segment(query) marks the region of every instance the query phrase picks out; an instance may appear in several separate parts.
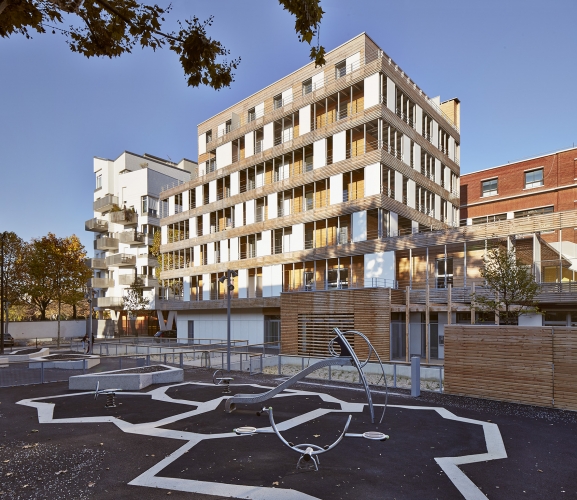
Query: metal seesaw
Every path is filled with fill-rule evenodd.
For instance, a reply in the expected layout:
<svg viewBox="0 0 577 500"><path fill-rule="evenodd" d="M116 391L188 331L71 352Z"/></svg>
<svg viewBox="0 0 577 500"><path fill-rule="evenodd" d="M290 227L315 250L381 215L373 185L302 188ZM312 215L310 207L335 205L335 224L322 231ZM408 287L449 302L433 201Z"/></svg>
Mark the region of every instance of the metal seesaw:
<svg viewBox="0 0 577 500"><path fill-rule="evenodd" d="M116 408L115 399L115 393L123 390L119 388L113 389L107 389L99 390L99 381L97 381L96 388L94 394L94 399L96 400L100 394L106 395L106 401L105 408Z"/></svg>
<svg viewBox="0 0 577 500"><path fill-rule="evenodd" d="M320 461L319 455L328 451L334 448L341 442L344 437L359 437L371 440L384 441L390 437L382 432L371 431L360 434L347 432L353 415L349 415L346 423L342 432L333 444L322 447L311 443L295 444L286 440L281 434L274 421L272 407L267 408L262 408L261 412L268 412L270 423L273 431L281 441L285 445L300 455L296 468L299 469L306 468L301 466L301 462L311 462L317 472ZM234 432L238 435L249 435L271 433L269 429L258 429L254 427L245 426L234 429Z"/></svg>
<svg viewBox="0 0 577 500"><path fill-rule="evenodd" d="M225 385L225 389L223 390L223 394L231 394L230 386L230 382L234 380L234 378L232 377L226 377L222 376L217 378L216 376L220 371L221 375L223 375L223 371L219 369L220 370L216 370L213 374L213 383L216 385Z"/></svg>
<svg viewBox="0 0 577 500"><path fill-rule="evenodd" d="M388 398L388 388L383 364L378 354L367 337L360 332L352 330L344 333L338 328L334 328L333 331L336 335L328 344L328 349L331 357L315 362L276 387L267 392L258 395L252 394L238 394L228 398L225 404L225 411L231 413L236 408L236 404L252 404L261 403L275 396L316 370L329 366L340 366L351 365L357 368L360 380L364 387L370 411L371 418L371 422L374 423L374 410L369 385L363 372L362 368L368 364L373 353L374 353L380 365L386 389L385 403L380 421L381 424L386 410ZM353 348L345 336L346 334L358 336L367 343L368 353L366 360L360 361ZM341 351L337 353L337 345Z"/></svg>

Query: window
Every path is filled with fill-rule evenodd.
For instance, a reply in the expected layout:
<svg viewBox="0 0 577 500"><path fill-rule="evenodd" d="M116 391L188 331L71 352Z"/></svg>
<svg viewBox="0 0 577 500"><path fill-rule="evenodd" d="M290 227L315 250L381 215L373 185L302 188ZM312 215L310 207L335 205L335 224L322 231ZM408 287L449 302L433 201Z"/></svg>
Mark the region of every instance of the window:
<svg viewBox="0 0 577 500"><path fill-rule="evenodd" d="M492 222L496 222L502 220L506 220L507 216L506 213L501 213L503 214L498 214L494 215L472 218L472 225L483 224Z"/></svg>
<svg viewBox="0 0 577 500"><path fill-rule="evenodd" d="M453 284L453 258L448 258L446 259L438 259L436 263L437 271L437 288L446 288L448 284Z"/></svg>
<svg viewBox="0 0 577 500"><path fill-rule="evenodd" d="M256 112L254 107L248 110L248 115L247 120L249 123L255 120L256 118Z"/></svg>
<svg viewBox="0 0 577 500"><path fill-rule="evenodd" d="M312 78L308 78L310 79L304 81L302 84L302 94L304 95L308 94L312 92Z"/></svg>
<svg viewBox="0 0 577 500"><path fill-rule="evenodd" d="M548 206L550 207L544 207L514 212L514 217L517 218L525 217L535 215L547 214L555 212L554 211L554 207L552 206Z"/></svg>
<svg viewBox="0 0 577 500"><path fill-rule="evenodd" d="M228 120L225 124L225 133L229 133L231 130L232 125L232 121L230 120Z"/></svg>
<svg viewBox="0 0 577 500"><path fill-rule="evenodd" d="M212 142L212 130L210 130L206 132L206 143L208 143Z"/></svg>
<svg viewBox="0 0 577 500"><path fill-rule="evenodd" d="M487 180L481 182L481 189L482 195L483 197L497 195L498 180L499 179L496 178Z"/></svg>
<svg viewBox="0 0 577 500"><path fill-rule="evenodd" d="M166 199L160 201L160 218L163 218L168 216L168 199Z"/></svg>
<svg viewBox="0 0 577 500"><path fill-rule="evenodd" d="M544 185L543 173L543 169L542 168L526 172L525 173L525 189L529 189L542 186Z"/></svg>
<svg viewBox="0 0 577 500"><path fill-rule="evenodd" d="M273 98L273 109L275 109L275 110L283 106L282 94L279 94Z"/></svg>
<svg viewBox="0 0 577 500"><path fill-rule="evenodd" d="M343 60L335 65L335 75L336 79L340 78L346 75L346 60Z"/></svg>
<svg viewBox="0 0 577 500"><path fill-rule="evenodd" d="M96 177L96 190L101 189L102 187L102 174L98 174Z"/></svg>
<svg viewBox="0 0 577 500"><path fill-rule="evenodd" d="M141 211L142 215L147 215L155 217L159 216L157 215L158 208L158 199L148 196L142 196L141 201Z"/></svg>

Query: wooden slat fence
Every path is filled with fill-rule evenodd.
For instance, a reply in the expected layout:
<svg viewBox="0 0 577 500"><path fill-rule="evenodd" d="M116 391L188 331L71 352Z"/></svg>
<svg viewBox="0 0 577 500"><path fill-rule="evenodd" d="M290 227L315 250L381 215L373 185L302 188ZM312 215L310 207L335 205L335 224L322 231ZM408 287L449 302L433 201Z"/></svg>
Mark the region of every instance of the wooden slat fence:
<svg viewBox="0 0 577 500"><path fill-rule="evenodd" d="M577 410L577 328L559 327L546 327L453 325L445 327L445 393L542 406Z"/></svg>

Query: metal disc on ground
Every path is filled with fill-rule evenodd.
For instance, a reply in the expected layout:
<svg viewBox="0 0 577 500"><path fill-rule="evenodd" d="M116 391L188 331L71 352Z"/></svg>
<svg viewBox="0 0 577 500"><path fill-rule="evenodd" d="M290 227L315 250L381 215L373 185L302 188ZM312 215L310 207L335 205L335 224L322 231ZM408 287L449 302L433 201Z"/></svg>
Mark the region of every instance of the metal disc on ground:
<svg viewBox="0 0 577 500"><path fill-rule="evenodd" d="M244 426L234 429L234 431L235 433L241 435L250 434L254 434L256 431L256 427Z"/></svg>
<svg viewBox="0 0 577 500"><path fill-rule="evenodd" d="M367 439L374 440L385 440L389 439L389 436L381 432L373 431L363 432L363 437Z"/></svg>

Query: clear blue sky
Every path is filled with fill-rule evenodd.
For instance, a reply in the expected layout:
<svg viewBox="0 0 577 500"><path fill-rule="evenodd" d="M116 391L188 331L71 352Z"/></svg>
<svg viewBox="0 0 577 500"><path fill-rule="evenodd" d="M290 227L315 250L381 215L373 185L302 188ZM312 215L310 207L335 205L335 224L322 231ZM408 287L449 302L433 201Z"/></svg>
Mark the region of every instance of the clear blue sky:
<svg viewBox="0 0 577 500"><path fill-rule="evenodd" d="M179 160L183 157L197 159L196 128L197 124L308 62L308 45L297 43L293 18L273 0L202 2L173 0L174 8L167 21L196 15L202 19L215 15L209 35L223 42L235 57L243 57L231 88L219 92L206 88L188 88L175 54L167 50L140 50L116 59L87 59L70 51L61 35L35 35L32 41L19 36L0 40L0 231L12 230L27 240L51 231L62 237L76 232L92 254L92 234L84 232L84 221L92 217L93 156L115 158L125 150ZM459 0L370 1L325 0L321 3L326 13L321 26L321 42L328 51L365 30L429 96L462 100L461 163L463 173L498 165L517 159L572 146L577 140L576 122L577 42L575 27L577 4L576 0L488 0L475 2Z"/></svg>

